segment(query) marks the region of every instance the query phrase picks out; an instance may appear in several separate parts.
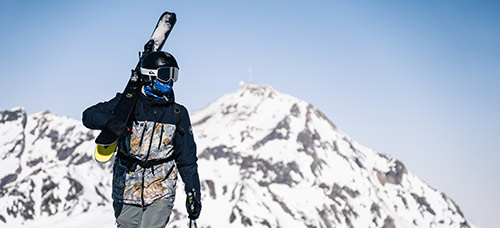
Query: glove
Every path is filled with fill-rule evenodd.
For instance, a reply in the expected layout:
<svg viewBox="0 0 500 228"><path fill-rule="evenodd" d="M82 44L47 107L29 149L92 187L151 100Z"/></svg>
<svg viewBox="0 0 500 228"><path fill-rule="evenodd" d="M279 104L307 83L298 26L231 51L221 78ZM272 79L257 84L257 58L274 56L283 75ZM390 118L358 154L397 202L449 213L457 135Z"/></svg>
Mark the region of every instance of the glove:
<svg viewBox="0 0 500 228"><path fill-rule="evenodd" d="M189 192L188 192L186 200L186 206L188 214L188 216L191 220L195 220L199 217L201 210L201 202L199 201L197 196L199 193L198 194L194 188Z"/></svg>
<svg viewBox="0 0 500 228"><path fill-rule="evenodd" d="M124 122L115 118L112 118L106 122L105 127L106 128L109 130L119 138L127 134L130 130L125 124Z"/></svg>

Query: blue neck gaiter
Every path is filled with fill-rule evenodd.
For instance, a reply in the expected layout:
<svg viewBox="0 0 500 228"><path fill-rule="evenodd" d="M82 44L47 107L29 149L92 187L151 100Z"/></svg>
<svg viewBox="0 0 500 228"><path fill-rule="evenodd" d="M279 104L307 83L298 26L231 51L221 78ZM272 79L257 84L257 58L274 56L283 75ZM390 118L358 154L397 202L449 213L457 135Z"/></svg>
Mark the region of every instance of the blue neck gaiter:
<svg viewBox="0 0 500 228"><path fill-rule="evenodd" d="M144 90L145 94L155 99L155 100L159 100L164 98L164 96L169 97L173 90L172 88L173 86L173 80L171 80L167 83L163 83L156 79L153 80L153 85L148 85L144 87Z"/></svg>

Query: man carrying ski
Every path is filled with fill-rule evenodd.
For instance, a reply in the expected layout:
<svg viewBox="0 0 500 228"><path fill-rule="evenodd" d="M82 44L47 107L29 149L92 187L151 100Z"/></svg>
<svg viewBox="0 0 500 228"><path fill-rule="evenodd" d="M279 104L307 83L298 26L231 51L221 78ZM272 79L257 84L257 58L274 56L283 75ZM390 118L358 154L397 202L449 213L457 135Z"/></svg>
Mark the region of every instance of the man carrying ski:
<svg viewBox="0 0 500 228"><path fill-rule="evenodd" d="M140 63L140 76L145 81L131 117L126 124L113 116L113 112L122 94L118 93L115 98L108 101L99 103L86 109L83 114L83 124L90 129L109 130L119 138L117 150L113 167L113 190L112 195L116 221L119 228L140 227L144 228L163 227L168 223L174 201L177 176L179 173L185 185L185 191L188 196L186 202L189 218L193 220L198 218L201 210L200 195L200 186L197 165L196 146L191 129L191 125L188 112L184 106L175 103L174 99L173 84L178 80L178 65L174 57L167 52L156 51L145 54Z"/></svg>

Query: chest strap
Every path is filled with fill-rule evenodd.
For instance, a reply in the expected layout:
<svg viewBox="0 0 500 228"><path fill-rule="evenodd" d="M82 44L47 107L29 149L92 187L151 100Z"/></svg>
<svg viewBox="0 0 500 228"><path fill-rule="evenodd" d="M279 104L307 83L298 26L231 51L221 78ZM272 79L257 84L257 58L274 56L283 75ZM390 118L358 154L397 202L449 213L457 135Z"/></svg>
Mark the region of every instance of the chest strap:
<svg viewBox="0 0 500 228"><path fill-rule="evenodd" d="M135 170L137 166L139 166L146 169L147 168L152 168L157 165L169 162L173 160L174 160L174 156L170 156L170 157L164 159L160 159L143 161L134 157L126 155L127 154L121 153L117 153L118 158L119 158L123 161L125 161L124 165L131 170Z"/></svg>

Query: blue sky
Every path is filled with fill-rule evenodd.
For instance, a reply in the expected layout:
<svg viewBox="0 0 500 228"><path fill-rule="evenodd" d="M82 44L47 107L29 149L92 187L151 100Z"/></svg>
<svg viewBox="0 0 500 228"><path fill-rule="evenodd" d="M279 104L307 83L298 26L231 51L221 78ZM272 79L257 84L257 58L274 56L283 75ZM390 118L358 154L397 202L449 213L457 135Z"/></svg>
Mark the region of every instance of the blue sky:
<svg viewBox="0 0 500 228"><path fill-rule="evenodd" d="M148 39L159 16L166 10L177 12L178 21L164 49L175 55L181 67L180 78L175 87L177 100L192 110L199 109L223 95L237 90L239 80L247 80L248 66L252 67L255 84L269 84L278 90L309 102L321 110L341 129L362 144L398 158L413 172L432 186L446 193L458 203L468 219L481 227L500 227L496 214L500 209L500 151L496 143L500 136L500 4L493 1L325 1L256 1L1 1L0 6L0 42L2 75L0 109L24 106L29 114L45 110L79 119L83 110L94 103L111 98L125 86L131 70L137 63L137 53Z"/></svg>

